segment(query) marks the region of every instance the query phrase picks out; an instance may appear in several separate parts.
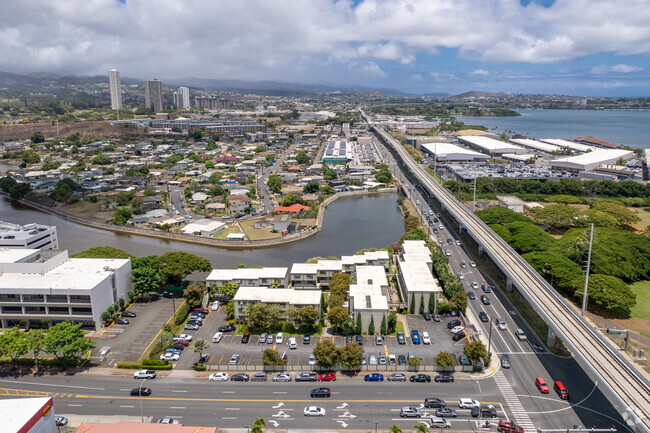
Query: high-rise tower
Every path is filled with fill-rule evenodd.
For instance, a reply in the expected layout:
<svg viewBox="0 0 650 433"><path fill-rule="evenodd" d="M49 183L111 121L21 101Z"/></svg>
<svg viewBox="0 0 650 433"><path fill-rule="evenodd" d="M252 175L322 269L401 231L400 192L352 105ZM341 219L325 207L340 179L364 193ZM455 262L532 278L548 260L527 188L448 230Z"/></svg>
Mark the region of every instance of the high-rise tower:
<svg viewBox="0 0 650 433"><path fill-rule="evenodd" d="M122 98L120 78L119 71L116 69L111 69L109 72L109 83L111 102L111 109L116 110L122 109Z"/></svg>
<svg viewBox="0 0 650 433"><path fill-rule="evenodd" d="M181 110L186 111L190 110L191 106L190 105L189 88L187 87L179 87L178 92L178 106Z"/></svg>
<svg viewBox="0 0 650 433"><path fill-rule="evenodd" d="M145 81L145 104L147 108L153 108L154 113L158 113L162 112L162 88L161 81L157 79Z"/></svg>

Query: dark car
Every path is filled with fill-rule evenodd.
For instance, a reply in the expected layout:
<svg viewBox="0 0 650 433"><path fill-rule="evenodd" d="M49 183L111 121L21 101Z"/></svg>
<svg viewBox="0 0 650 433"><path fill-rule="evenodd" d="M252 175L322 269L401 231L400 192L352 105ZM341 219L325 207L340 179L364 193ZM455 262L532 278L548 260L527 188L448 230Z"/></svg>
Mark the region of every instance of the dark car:
<svg viewBox="0 0 650 433"><path fill-rule="evenodd" d="M406 381L406 375L403 373L391 373L387 378L388 381Z"/></svg>
<svg viewBox="0 0 650 433"><path fill-rule="evenodd" d="M308 334L307 334L303 336L303 344L310 344L311 340L311 336Z"/></svg>
<svg viewBox="0 0 650 433"><path fill-rule="evenodd" d="M483 322L488 322L489 320L488 316L487 315L484 311L481 311L479 314L480 320Z"/></svg>
<svg viewBox="0 0 650 433"><path fill-rule="evenodd" d="M478 406L474 406L471 410L471 416L474 417L480 417L478 416L489 418L493 418L497 417L497 410L492 405L488 405L488 406L483 405L479 408Z"/></svg>
<svg viewBox="0 0 650 433"><path fill-rule="evenodd" d="M476 299L475 293L473 292L469 292L467 293L470 300L472 300Z"/></svg>
<svg viewBox="0 0 650 433"><path fill-rule="evenodd" d="M440 407L442 408L438 408L435 412L435 416L440 417L457 417L457 414L455 410L444 407Z"/></svg>
<svg viewBox="0 0 650 433"><path fill-rule="evenodd" d="M431 378L429 375L420 373L421 374L417 374L410 376L409 380L412 382L431 382Z"/></svg>
<svg viewBox="0 0 650 433"><path fill-rule="evenodd" d="M135 388L130 391L130 395L133 396L147 396L151 395L151 389L146 387L142 387L140 388Z"/></svg>
<svg viewBox="0 0 650 433"><path fill-rule="evenodd" d="M363 345L363 339L362 335L357 335L356 337L356 341L358 345Z"/></svg>
<svg viewBox="0 0 650 433"><path fill-rule="evenodd" d="M225 325L218 328L218 331L221 332L231 332L236 330L235 326L231 324L227 325Z"/></svg>
<svg viewBox="0 0 650 433"><path fill-rule="evenodd" d="M455 341L459 341L466 337L466 335L464 332L460 332L460 333L455 334L452 336L452 340Z"/></svg>
<svg viewBox="0 0 650 433"><path fill-rule="evenodd" d="M243 334L241 341L243 344L247 344L249 342L250 338L250 332L247 332Z"/></svg>
<svg viewBox="0 0 650 433"><path fill-rule="evenodd" d="M125 318L121 317L115 319L115 324L127 325L129 324L129 320Z"/></svg>
<svg viewBox="0 0 650 433"><path fill-rule="evenodd" d="M398 356L398 365L406 365L407 361L405 355L401 354L399 355Z"/></svg>
<svg viewBox="0 0 650 433"><path fill-rule="evenodd" d="M198 363L198 365L205 364L203 363L207 362L210 356L209 354L205 353L203 354L201 354Z"/></svg>
<svg viewBox="0 0 650 433"><path fill-rule="evenodd" d="M183 349L184 351L185 345L178 343L177 343L169 347L175 349L182 351Z"/></svg>
<svg viewBox="0 0 650 433"><path fill-rule="evenodd" d="M471 365L470 361L469 360L466 355L462 354L459 357L459 361L461 365Z"/></svg>
<svg viewBox="0 0 650 433"><path fill-rule="evenodd" d="M492 291L492 287L488 285L485 283L483 283L482 288L482 290L486 293L490 293Z"/></svg>
<svg viewBox="0 0 650 433"><path fill-rule="evenodd" d="M438 375L434 378L435 382L454 382L454 379L453 374L444 372Z"/></svg>
<svg viewBox="0 0 650 433"><path fill-rule="evenodd" d="M295 375L295 379L293 379L297 382L304 381L317 381L318 377L319 376L315 373L311 372L302 372L304 373L299 373Z"/></svg>
<svg viewBox="0 0 650 433"><path fill-rule="evenodd" d="M319 387L321 388L316 388L311 390L310 395L310 397L314 398L318 398L323 397L327 398L331 396L331 393L330 388L324 387Z"/></svg>
<svg viewBox="0 0 650 433"><path fill-rule="evenodd" d="M190 314L190 317L198 317L202 319L203 319L207 316L203 313L199 312L194 312Z"/></svg>
<svg viewBox="0 0 650 433"><path fill-rule="evenodd" d="M451 329L457 326L461 325L461 321L457 319L455 319L448 322L447 327L449 329Z"/></svg>
<svg viewBox="0 0 650 433"><path fill-rule="evenodd" d="M429 397L424 400L424 407L429 408L441 408L446 406L446 405L445 401L439 398L433 397Z"/></svg>
<svg viewBox="0 0 650 433"><path fill-rule="evenodd" d="M195 325L202 326L202 320L198 319L191 319L187 321L187 324L191 324Z"/></svg>
<svg viewBox="0 0 650 433"><path fill-rule="evenodd" d="M488 296L486 295L481 295L480 299L483 304L486 305L490 305L490 301Z"/></svg>
<svg viewBox="0 0 650 433"><path fill-rule="evenodd" d="M136 313L128 311L124 311L121 315L123 317L127 317L132 318L137 316Z"/></svg>
<svg viewBox="0 0 650 433"><path fill-rule="evenodd" d="M257 372L259 373L255 373L251 378L251 381L267 381L267 377L266 373L261 372Z"/></svg>
<svg viewBox="0 0 650 433"><path fill-rule="evenodd" d="M239 373L231 376L230 380L233 381L249 381L250 379L249 375L244 373Z"/></svg>
<svg viewBox="0 0 650 433"><path fill-rule="evenodd" d="M422 313L423 318L427 321L429 321L433 318L431 318L431 314L427 312L423 312L425 313Z"/></svg>
<svg viewBox="0 0 650 433"><path fill-rule="evenodd" d="M501 364L502 368L510 368L511 364L510 363L510 359L508 354L502 354L501 357Z"/></svg>
<svg viewBox="0 0 650 433"><path fill-rule="evenodd" d="M403 332L397 332L397 336L398 344L402 345L406 344L406 342L405 337Z"/></svg>

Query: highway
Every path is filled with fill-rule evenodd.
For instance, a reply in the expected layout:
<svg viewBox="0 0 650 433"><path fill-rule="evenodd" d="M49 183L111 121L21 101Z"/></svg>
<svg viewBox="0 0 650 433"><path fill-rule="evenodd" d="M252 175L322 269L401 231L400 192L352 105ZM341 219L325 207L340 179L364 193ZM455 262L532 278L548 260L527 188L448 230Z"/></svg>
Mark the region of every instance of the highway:
<svg viewBox="0 0 650 433"><path fill-rule="evenodd" d="M378 135L382 142L397 152L413 174L418 177L422 184L467 231L509 278L519 291L556 332L586 371L603 390L634 430L645 433L650 432L650 385L617 351L614 347L593 329L557 292L508 245L448 191L432 179L430 175L410 157L404 147L383 130L374 126L370 129Z"/></svg>

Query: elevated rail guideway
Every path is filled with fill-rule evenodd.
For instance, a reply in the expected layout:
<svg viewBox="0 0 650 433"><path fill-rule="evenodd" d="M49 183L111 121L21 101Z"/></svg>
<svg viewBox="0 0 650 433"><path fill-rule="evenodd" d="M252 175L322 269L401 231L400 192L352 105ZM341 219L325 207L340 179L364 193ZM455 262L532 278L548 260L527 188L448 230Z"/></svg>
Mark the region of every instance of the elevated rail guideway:
<svg viewBox="0 0 650 433"><path fill-rule="evenodd" d="M378 126L371 126L371 130L379 140L396 153L420 181L422 186L441 203L442 207L447 211L501 270L508 279L547 323L552 331L556 333L570 350L582 367L622 415L633 430L640 433L650 433L650 383L639 371L620 354L616 348L578 314L527 262L475 215L454 197L449 191L433 180L429 173L413 160L401 144ZM361 112L363 119L367 117Z"/></svg>

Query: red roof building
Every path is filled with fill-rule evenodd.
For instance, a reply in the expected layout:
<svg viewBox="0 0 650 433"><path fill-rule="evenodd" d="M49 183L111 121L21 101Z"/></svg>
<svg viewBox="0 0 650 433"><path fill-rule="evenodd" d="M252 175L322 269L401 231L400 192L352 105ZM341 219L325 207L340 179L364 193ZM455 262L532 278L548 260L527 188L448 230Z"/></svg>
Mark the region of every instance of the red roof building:
<svg viewBox="0 0 650 433"><path fill-rule="evenodd" d="M277 212L284 212L299 213L303 211L303 210L306 211L310 210L310 207L301 205L297 203L296 203L292 205L287 207L279 206L275 208L276 213Z"/></svg>

